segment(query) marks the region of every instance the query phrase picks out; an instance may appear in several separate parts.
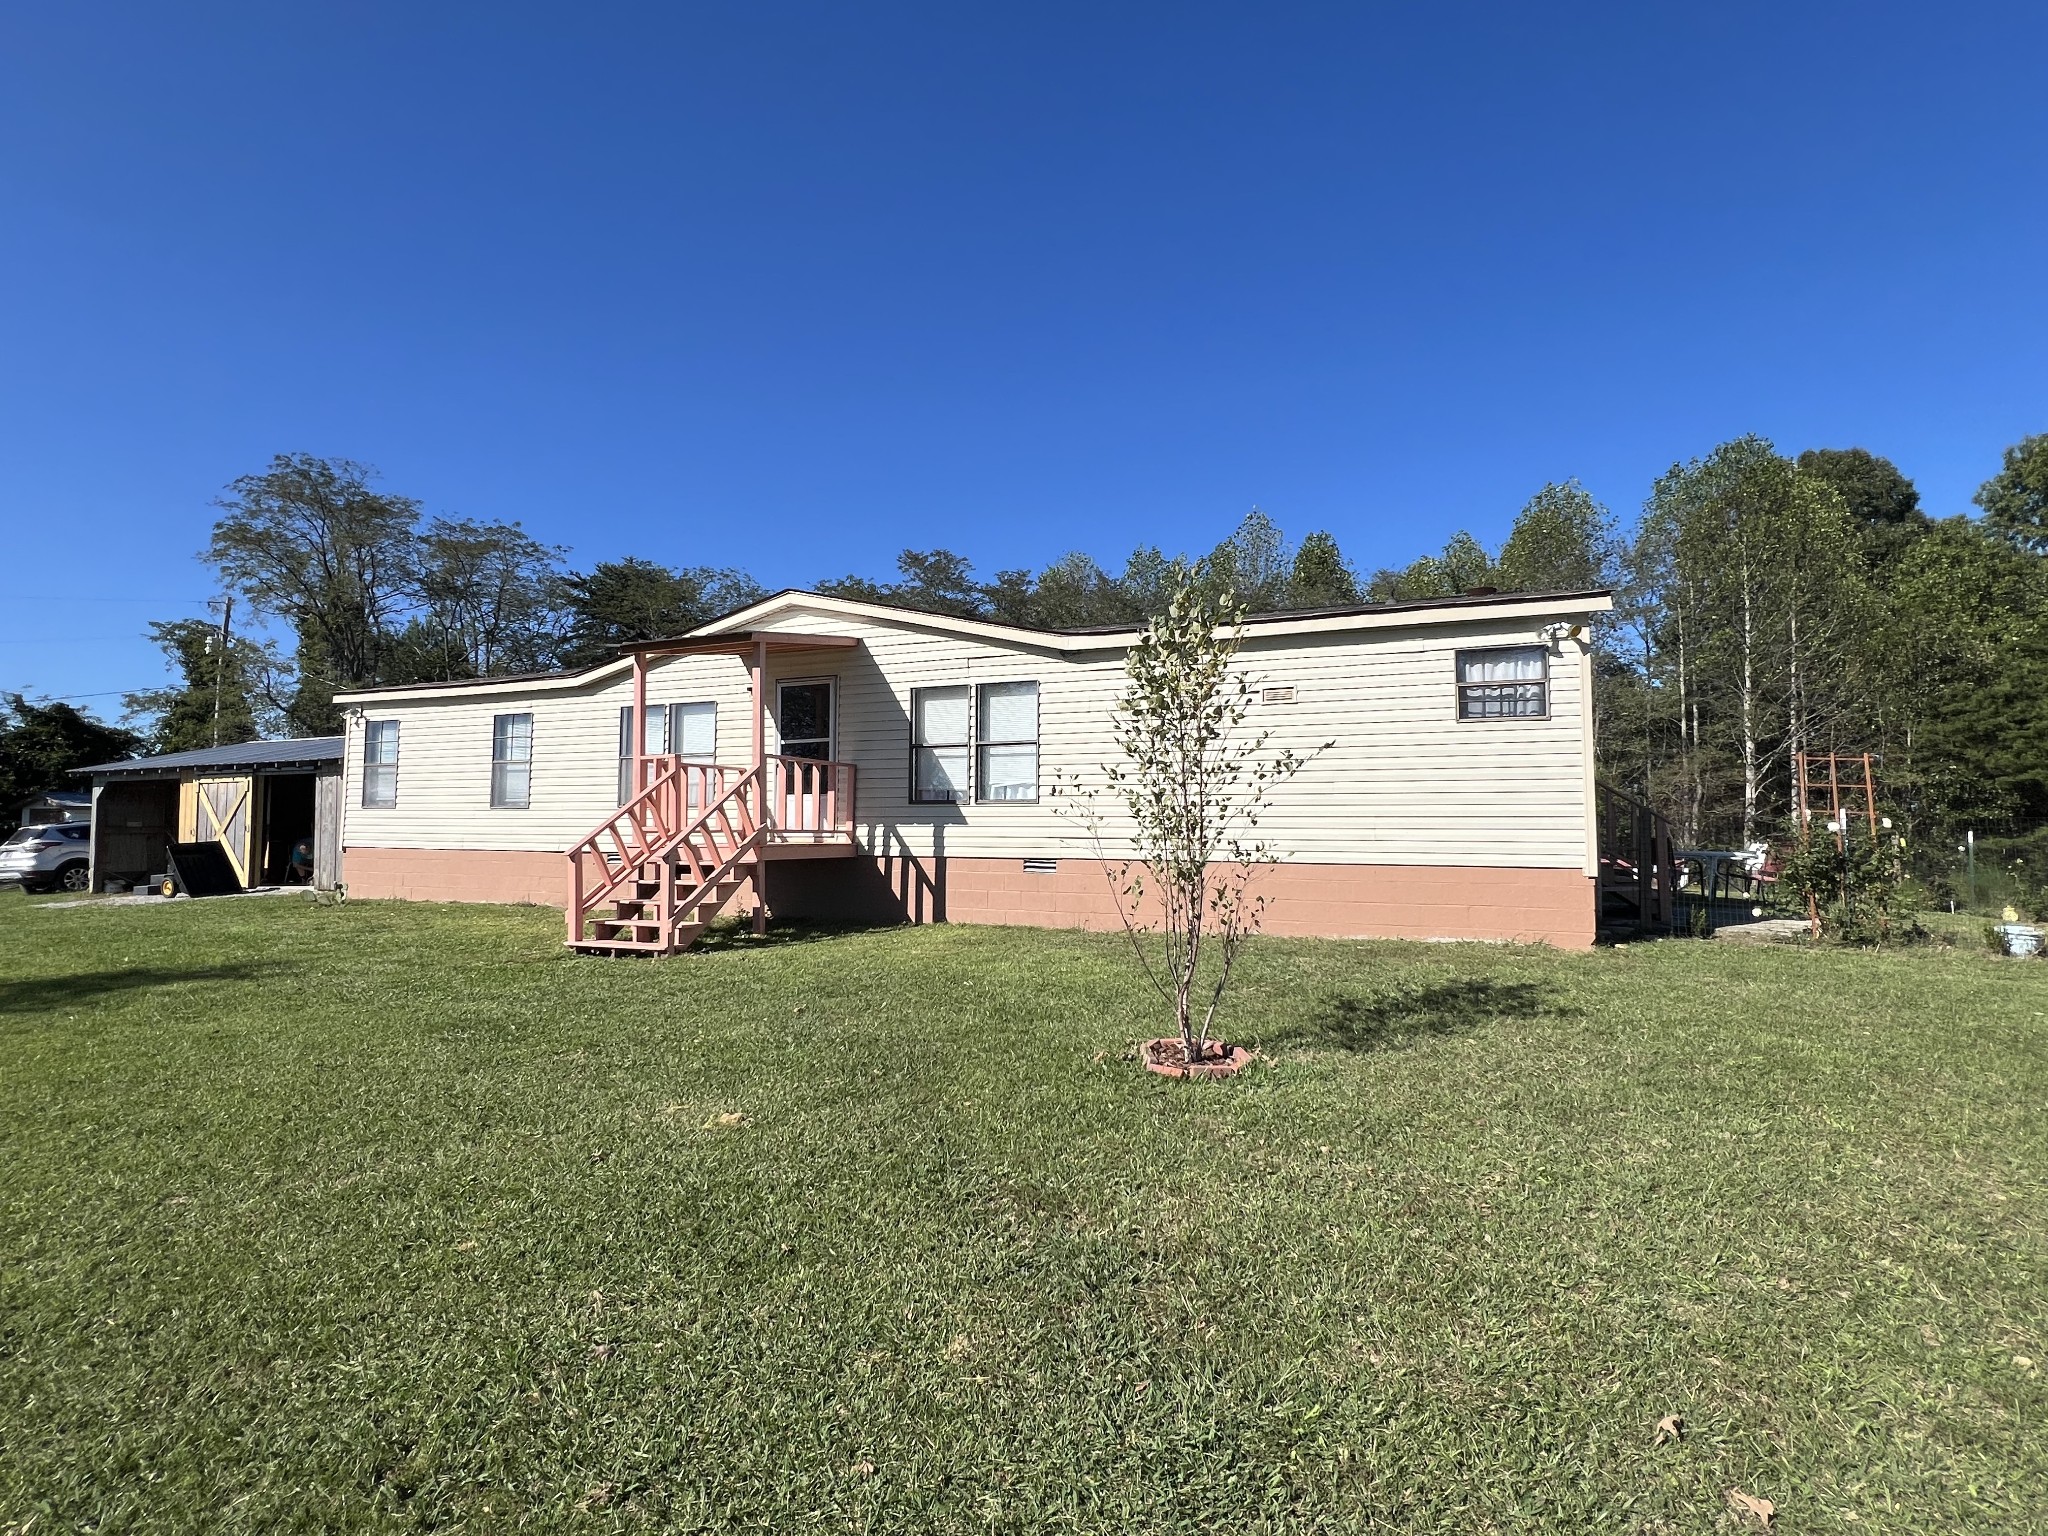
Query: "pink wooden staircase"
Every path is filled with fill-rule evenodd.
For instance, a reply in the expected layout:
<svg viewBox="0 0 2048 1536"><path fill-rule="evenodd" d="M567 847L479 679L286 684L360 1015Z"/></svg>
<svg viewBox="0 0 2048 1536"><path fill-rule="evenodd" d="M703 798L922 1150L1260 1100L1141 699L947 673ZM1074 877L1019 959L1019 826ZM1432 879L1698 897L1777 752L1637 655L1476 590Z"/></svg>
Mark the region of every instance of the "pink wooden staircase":
<svg viewBox="0 0 2048 1536"><path fill-rule="evenodd" d="M760 898L762 863L771 840L796 852L851 851L852 765L773 757L753 769L684 763L676 757L648 757L635 765L645 787L569 851L568 948L601 955L669 955L688 949L751 877Z"/></svg>

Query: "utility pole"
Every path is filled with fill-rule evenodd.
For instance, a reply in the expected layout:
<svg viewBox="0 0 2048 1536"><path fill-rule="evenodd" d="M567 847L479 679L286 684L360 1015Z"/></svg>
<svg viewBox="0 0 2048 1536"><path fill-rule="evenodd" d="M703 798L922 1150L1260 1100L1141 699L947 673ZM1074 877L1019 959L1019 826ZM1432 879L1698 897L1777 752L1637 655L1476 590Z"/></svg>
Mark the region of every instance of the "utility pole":
<svg viewBox="0 0 2048 1536"><path fill-rule="evenodd" d="M216 650L216 670L213 705L212 744L216 749L220 744L220 728L225 664L231 635L232 595L228 594L221 599L222 615Z"/></svg>
<svg viewBox="0 0 2048 1536"><path fill-rule="evenodd" d="M1975 867L1974 860L1974 829L1966 831L1966 862L1969 906L1974 910L1976 902Z"/></svg>

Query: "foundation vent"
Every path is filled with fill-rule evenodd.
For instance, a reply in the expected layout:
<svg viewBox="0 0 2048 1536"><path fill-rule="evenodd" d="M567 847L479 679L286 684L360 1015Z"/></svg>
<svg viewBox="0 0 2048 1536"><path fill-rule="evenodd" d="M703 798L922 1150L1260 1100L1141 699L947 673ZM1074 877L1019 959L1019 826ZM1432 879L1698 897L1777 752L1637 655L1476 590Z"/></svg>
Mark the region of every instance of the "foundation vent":
<svg viewBox="0 0 2048 1536"><path fill-rule="evenodd" d="M1057 859L1041 858L1027 858L1022 861L1024 872L1028 874L1056 874L1058 870L1058 863Z"/></svg>
<svg viewBox="0 0 2048 1536"><path fill-rule="evenodd" d="M1296 688L1291 685L1264 687L1261 691L1261 703L1267 705L1290 704L1296 701Z"/></svg>

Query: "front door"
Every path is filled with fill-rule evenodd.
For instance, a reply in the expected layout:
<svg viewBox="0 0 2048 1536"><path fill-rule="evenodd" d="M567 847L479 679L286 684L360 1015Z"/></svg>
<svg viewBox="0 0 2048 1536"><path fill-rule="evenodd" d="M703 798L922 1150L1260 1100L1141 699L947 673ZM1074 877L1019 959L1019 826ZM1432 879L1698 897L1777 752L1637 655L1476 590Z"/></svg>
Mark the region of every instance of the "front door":
<svg viewBox="0 0 2048 1536"><path fill-rule="evenodd" d="M780 756L826 760L833 756L833 723L834 685L830 679L782 682L778 686L777 723Z"/></svg>
<svg viewBox="0 0 2048 1536"><path fill-rule="evenodd" d="M834 685L831 680L786 681L778 685L777 716L778 751L783 758L807 760L781 763L771 775L771 817L785 831L816 831L821 824L830 769L818 766L833 757Z"/></svg>

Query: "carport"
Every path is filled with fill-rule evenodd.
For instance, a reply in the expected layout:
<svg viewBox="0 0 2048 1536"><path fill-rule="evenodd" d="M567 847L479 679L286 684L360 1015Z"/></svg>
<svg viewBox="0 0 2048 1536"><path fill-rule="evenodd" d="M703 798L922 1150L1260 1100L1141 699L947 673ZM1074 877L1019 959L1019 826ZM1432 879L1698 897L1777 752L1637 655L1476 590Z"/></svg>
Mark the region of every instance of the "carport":
<svg viewBox="0 0 2048 1536"><path fill-rule="evenodd" d="M103 891L110 880L136 885L164 873L169 843L218 841L245 887L283 883L292 847L303 838L312 837L315 887L331 889L339 877L342 736L238 744L93 765L73 771L92 780L92 889Z"/></svg>

